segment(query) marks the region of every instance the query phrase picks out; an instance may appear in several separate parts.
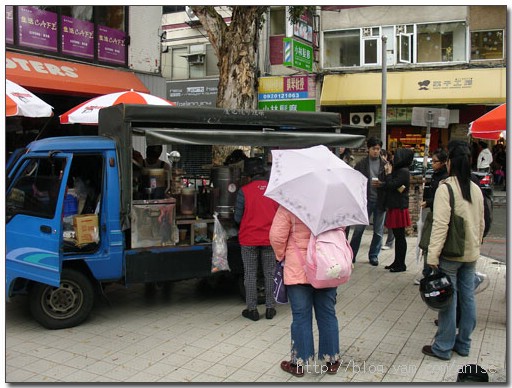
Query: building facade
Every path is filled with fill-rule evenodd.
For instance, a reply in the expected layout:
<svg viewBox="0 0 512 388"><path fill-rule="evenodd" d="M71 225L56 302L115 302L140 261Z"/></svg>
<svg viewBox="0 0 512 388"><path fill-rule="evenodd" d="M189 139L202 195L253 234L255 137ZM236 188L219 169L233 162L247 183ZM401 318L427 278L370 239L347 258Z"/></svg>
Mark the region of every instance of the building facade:
<svg viewBox="0 0 512 388"><path fill-rule="evenodd" d="M61 135L73 133L88 132L87 128L74 128L70 125L59 125L59 115L89 99L103 94L125 91L130 89L165 97L165 81L161 75L161 48L160 43L162 6L99 6L78 5L74 6L5 6L6 77L36 94L54 108L54 116L50 121L16 117L7 119L7 149L27 144L44 126L46 135Z"/></svg>
<svg viewBox="0 0 512 388"><path fill-rule="evenodd" d="M259 87L259 109L335 111L341 113L343 124L368 126L370 133L380 137L384 118L386 143L391 150L401 145L413 148L421 155L425 139L425 126L412 125L414 108L435 108L450 112L442 127L431 127L431 150L444 145L452 138L467 139L468 123L506 100L506 23L507 7L503 5L476 6L321 6L308 10L295 25L289 23L287 6L270 6L261 32L258 57ZM197 19L188 7L173 7L170 13L164 13L162 20L163 44L162 68L164 77L169 80L167 97L185 105L215 104L215 96L213 85L218 76L217 60ZM230 20L230 7L218 7L228 24ZM386 85L385 112L383 115L383 81ZM383 62L386 69L385 81L383 75Z"/></svg>

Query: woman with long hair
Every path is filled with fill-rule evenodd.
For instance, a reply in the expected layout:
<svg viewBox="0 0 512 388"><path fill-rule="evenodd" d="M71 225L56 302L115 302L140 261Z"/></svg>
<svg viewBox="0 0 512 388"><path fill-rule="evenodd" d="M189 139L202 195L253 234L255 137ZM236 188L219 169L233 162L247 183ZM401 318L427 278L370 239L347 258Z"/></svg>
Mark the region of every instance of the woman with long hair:
<svg viewBox="0 0 512 388"><path fill-rule="evenodd" d="M471 345L471 335L476 325L476 309L474 297L474 284L476 263L480 255L480 248L485 228L483 198L481 190L471 179L471 151L467 143L460 141L451 141L448 145L448 161L447 166L449 177L439 185L434 197L433 218L433 225L427 259L427 264L434 269L439 269L450 277L454 288L453 300L449 307L438 312L438 329L432 345L424 346L422 350L424 354L444 360L450 360L453 351L462 356L468 356ZM464 218L465 238L464 257L443 257L441 253L446 239L450 220L451 210L448 185L450 185L454 194L454 213ZM460 304L460 319L458 329L456 323L456 309Z"/></svg>
<svg viewBox="0 0 512 388"><path fill-rule="evenodd" d="M409 197L410 175L409 167L412 163L414 156L412 149L398 148L394 155L392 164L388 162L385 167L385 178L384 187L386 191L385 200L386 214L385 227L391 229L395 238L395 254L393 263L384 267L391 272L401 272L406 271L406 266L405 261L407 250L407 244L405 232L405 228L411 225L411 220L409 212Z"/></svg>

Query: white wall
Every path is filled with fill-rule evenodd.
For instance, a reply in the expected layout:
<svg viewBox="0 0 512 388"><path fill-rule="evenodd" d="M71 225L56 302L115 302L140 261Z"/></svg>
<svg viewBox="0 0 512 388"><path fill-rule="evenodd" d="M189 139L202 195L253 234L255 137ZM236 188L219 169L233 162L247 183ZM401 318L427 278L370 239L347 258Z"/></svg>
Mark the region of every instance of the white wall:
<svg viewBox="0 0 512 388"><path fill-rule="evenodd" d="M322 30L327 30L343 28L352 28L378 26L396 24L410 24L424 22L439 22L457 20L467 20L469 10L469 6L428 6L424 5L418 6L405 6L401 5L393 6L364 6L356 8L342 9L339 11L322 11L321 18Z"/></svg>
<svg viewBox="0 0 512 388"><path fill-rule="evenodd" d="M160 59L161 45L160 41L162 14L162 6L129 6L129 28L130 44L128 52L128 63L130 68L136 71L151 73L160 73Z"/></svg>

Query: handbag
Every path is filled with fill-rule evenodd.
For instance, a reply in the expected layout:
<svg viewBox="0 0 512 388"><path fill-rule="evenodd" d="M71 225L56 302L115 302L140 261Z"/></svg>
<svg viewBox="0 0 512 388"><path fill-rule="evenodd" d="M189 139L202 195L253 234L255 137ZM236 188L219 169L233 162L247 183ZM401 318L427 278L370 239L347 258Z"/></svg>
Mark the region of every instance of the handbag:
<svg viewBox="0 0 512 388"><path fill-rule="evenodd" d="M274 287L273 292L275 301L280 304L284 304L288 303L287 291L284 282L284 260L276 263L275 267L274 278Z"/></svg>
<svg viewBox="0 0 512 388"><path fill-rule="evenodd" d="M463 257L465 248L465 237L464 218L455 214L454 211L454 194L451 185L447 184L449 192L451 212L446 239L441 254L444 257ZM418 245L423 251L427 252L429 247L433 221L433 213L431 212L427 214L424 224L420 241Z"/></svg>

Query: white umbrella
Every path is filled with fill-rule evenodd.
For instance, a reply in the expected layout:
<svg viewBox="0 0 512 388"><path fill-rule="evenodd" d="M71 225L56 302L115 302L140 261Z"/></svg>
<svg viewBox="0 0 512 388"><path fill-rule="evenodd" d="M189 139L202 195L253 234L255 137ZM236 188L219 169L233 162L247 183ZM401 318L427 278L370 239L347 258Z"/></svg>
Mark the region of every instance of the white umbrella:
<svg viewBox="0 0 512 388"><path fill-rule="evenodd" d="M274 200L294 214L308 226L314 235L337 227L362 224L368 225L367 202L367 178L362 174L351 167L335 155L326 147L322 145L303 149L281 150L272 150L272 167L268 186L264 195Z"/></svg>
<svg viewBox="0 0 512 388"><path fill-rule="evenodd" d="M16 83L6 79L6 117L12 116L37 117L51 117L53 114L53 107L26 89Z"/></svg>
<svg viewBox="0 0 512 388"><path fill-rule="evenodd" d="M131 90L122 92L108 94L93 98L71 109L59 116L61 124L74 124L72 123L97 125L98 123L99 110L103 108L122 103L129 104L163 105L174 106L176 104L159 97L144 93Z"/></svg>

